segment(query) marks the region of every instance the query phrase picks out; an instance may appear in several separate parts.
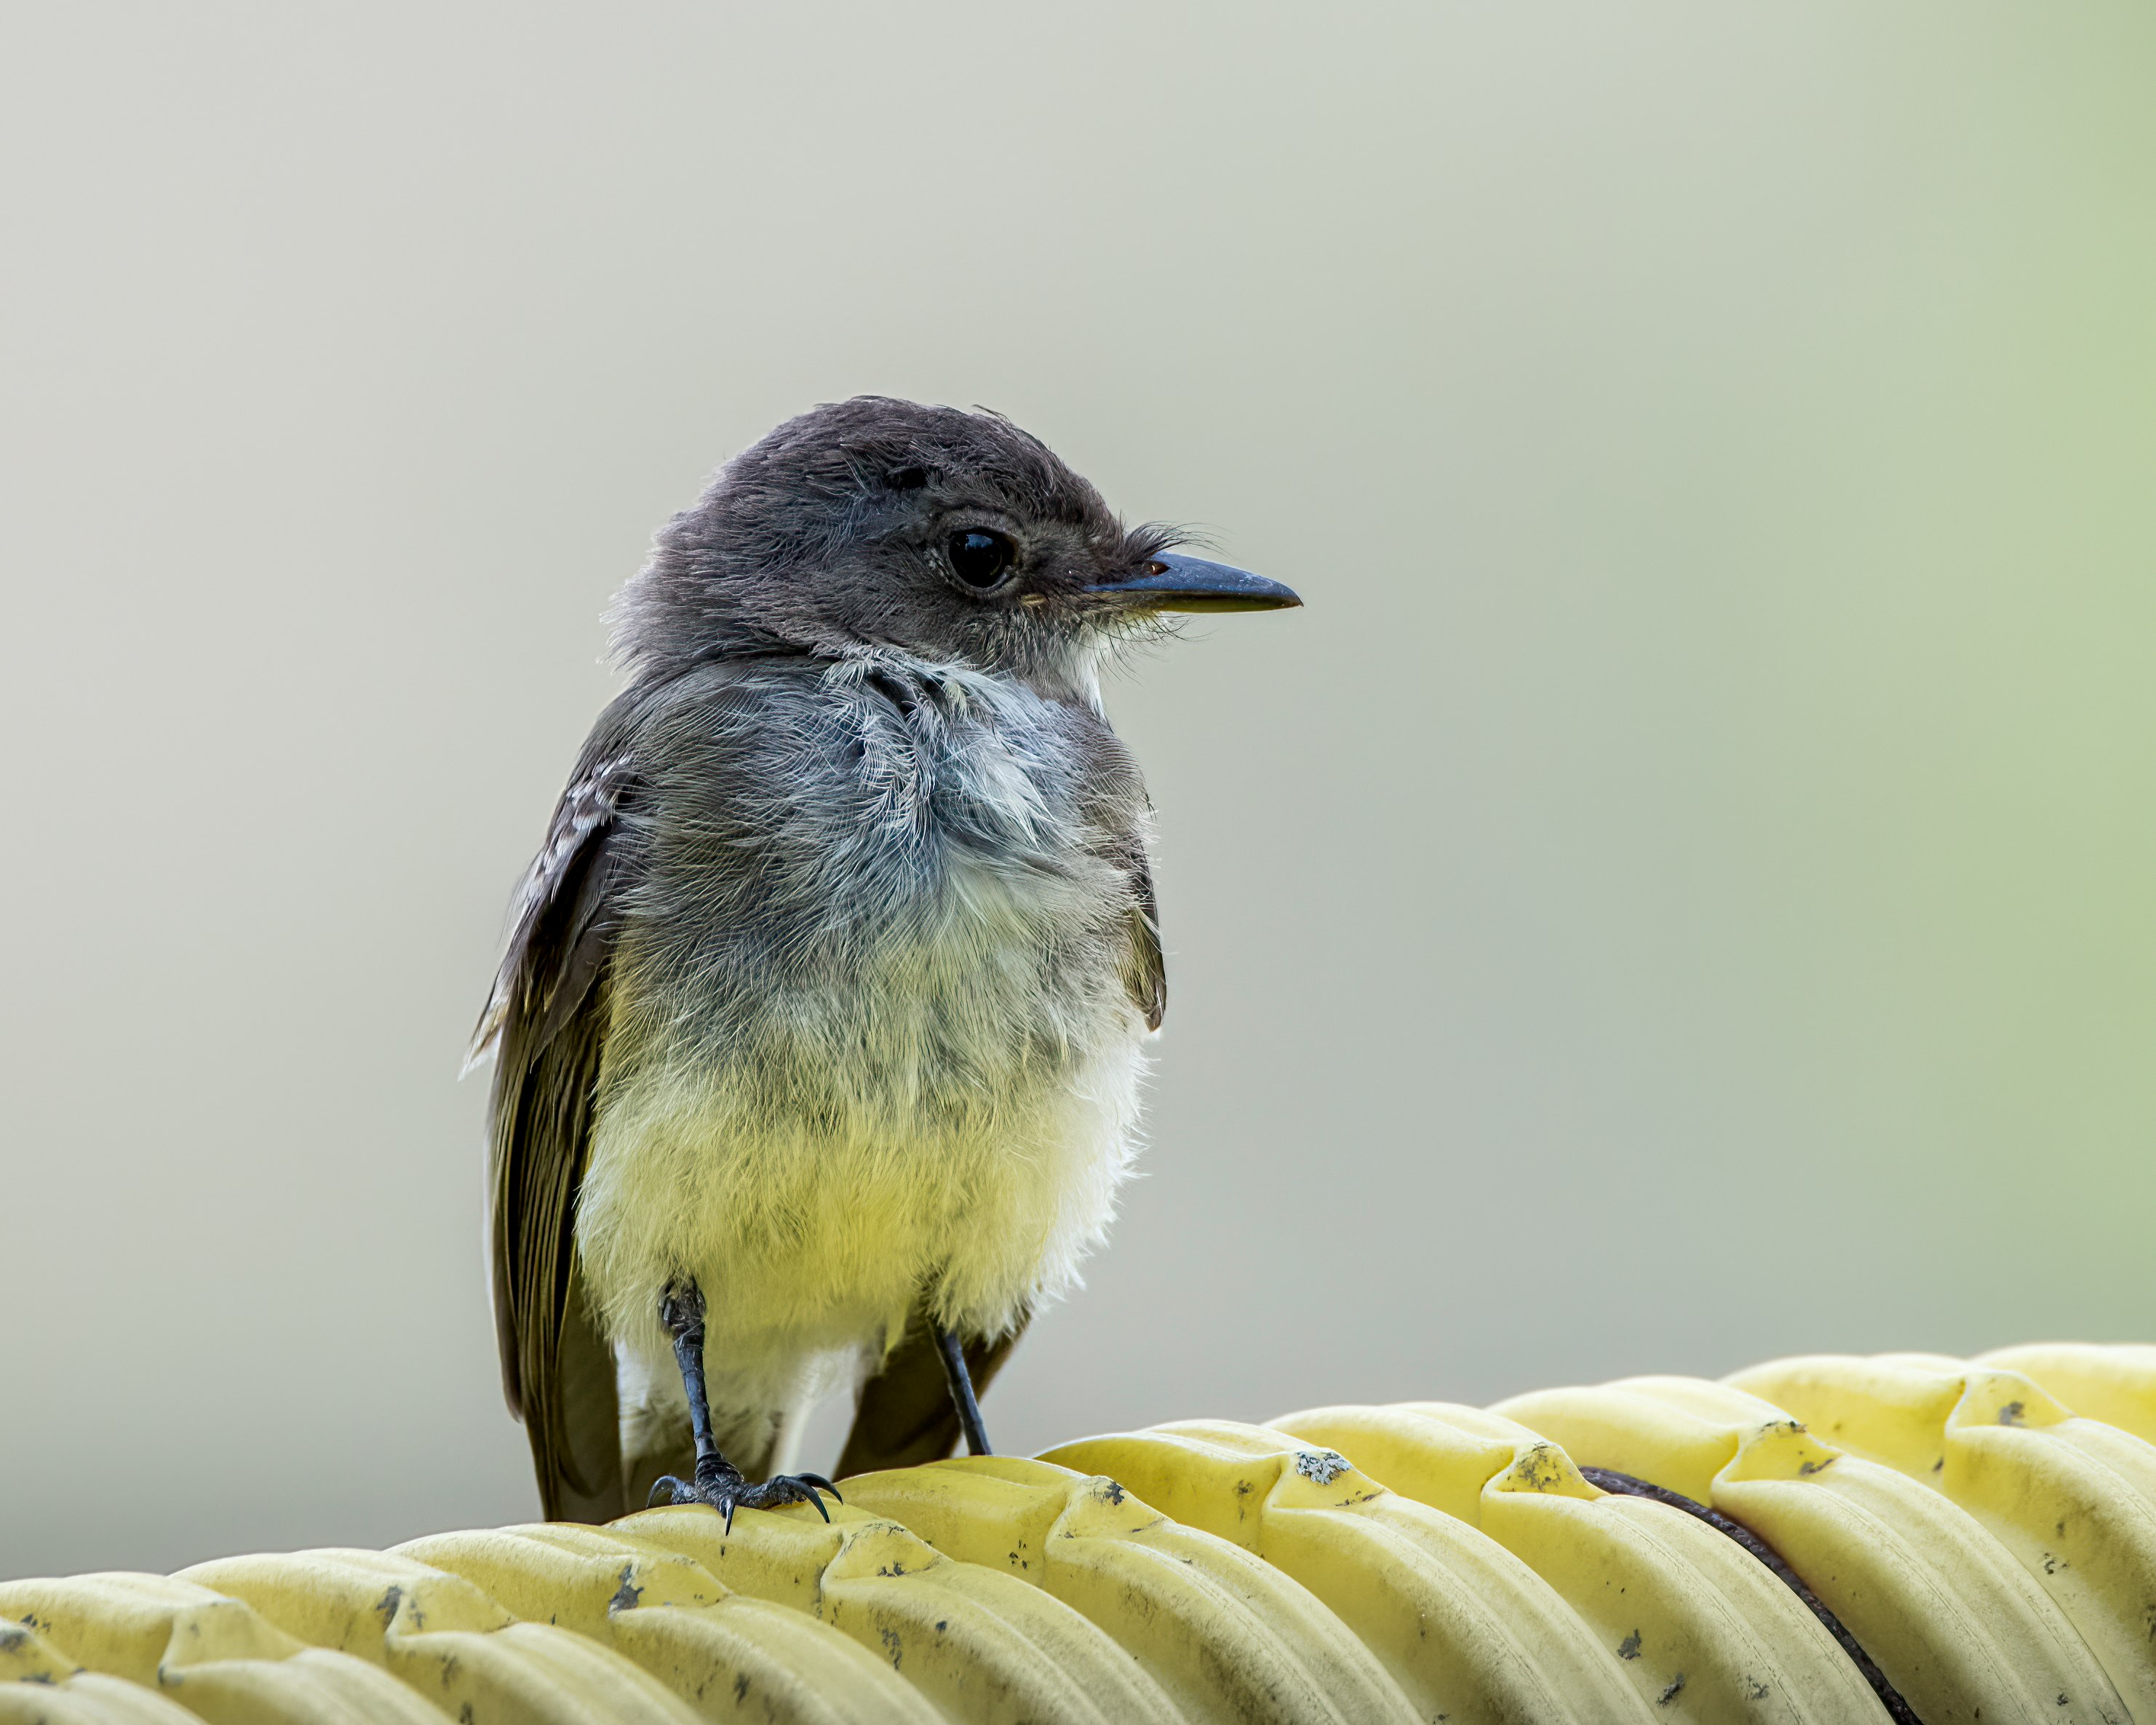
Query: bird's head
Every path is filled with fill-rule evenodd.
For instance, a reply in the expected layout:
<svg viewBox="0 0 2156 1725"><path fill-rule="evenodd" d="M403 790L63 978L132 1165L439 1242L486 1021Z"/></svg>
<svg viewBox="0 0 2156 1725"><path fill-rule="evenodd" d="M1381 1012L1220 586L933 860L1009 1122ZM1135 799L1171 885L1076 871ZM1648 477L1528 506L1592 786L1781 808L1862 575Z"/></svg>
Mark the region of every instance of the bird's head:
<svg viewBox="0 0 2156 1725"><path fill-rule="evenodd" d="M617 652L636 673L664 676L730 654L775 650L843 655L883 648L1024 677L1049 691L1086 687L1101 654L1116 641L1157 629L1166 612L1281 608L1301 603L1288 588L1243 571L1173 553L1177 534L1160 527L1124 528L1096 489L1034 438L1000 416L871 396L819 407L781 425L721 469L699 502L660 531L650 560L624 590L615 610Z"/></svg>

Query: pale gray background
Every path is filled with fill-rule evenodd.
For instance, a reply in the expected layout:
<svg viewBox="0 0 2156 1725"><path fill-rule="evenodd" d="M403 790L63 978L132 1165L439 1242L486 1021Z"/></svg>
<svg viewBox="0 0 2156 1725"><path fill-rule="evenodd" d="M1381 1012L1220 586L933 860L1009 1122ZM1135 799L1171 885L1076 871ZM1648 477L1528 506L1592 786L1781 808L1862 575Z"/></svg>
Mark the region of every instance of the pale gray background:
<svg viewBox="0 0 2156 1725"><path fill-rule="evenodd" d="M608 677L598 614L660 522L722 457L805 404L867 389L1006 409L1051 440L1129 512L1204 523L1225 554L1303 589L1303 613L1212 620L1114 692L1156 790L1173 991L1142 1181L1087 1293L1040 1324L988 1407L1006 1447L1188 1414L1260 1417L1326 1398L1465 1398L1652 1369L1718 1372L1778 1352L2154 1335L2156 888L2156 14L2144 5L1651 4L1131 7L78 3L16 9L4 67L4 904L0 1573L177 1563L239 1548L394 1539L532 1512L521 1435L500 1405L480 1251L481 1084L455 1080L512 885Z"/></svg>

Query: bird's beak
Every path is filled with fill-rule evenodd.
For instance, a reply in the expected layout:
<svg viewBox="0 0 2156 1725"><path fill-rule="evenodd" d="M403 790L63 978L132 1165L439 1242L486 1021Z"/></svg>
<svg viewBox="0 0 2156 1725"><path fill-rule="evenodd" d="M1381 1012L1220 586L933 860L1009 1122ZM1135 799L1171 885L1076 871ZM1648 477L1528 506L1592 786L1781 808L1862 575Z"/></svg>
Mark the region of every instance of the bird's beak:
<svg viewBox="0 0 2156 1725"><path fill-rule="evenodd" d="M1130 578L1092 585L1090 593L1128 597L1136 610L1191 612L1251 610L1297 607L1302 603L1297 595L1285 585L1240 569L1186 556L1164 553L1155 555Z"/></svg>

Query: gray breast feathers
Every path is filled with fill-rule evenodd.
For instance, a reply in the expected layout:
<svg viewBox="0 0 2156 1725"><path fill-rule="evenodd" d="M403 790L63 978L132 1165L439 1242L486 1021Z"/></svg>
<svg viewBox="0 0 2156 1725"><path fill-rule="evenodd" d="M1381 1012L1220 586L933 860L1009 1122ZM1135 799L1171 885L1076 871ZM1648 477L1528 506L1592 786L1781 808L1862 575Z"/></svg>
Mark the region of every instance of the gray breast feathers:
<svg viewBox="0 0 2156 1725"><path fill-rule="evenodd" d="M1096 711L959 668L883 655L829 665L788 662L742 670L706 699L680 701L654 718L639 753L648 790L626 812L643 863L626 897L623 971L631 996L676 1037L693 1035L715 1058L767 1027L775 1010L843 1007L897 987L919 991L926 1002L947 990L1037 992L1051 1017L1085 991L1110 988L1158 1023L1160 965L1146 853L1147 804L1134 764Z"/></svg>

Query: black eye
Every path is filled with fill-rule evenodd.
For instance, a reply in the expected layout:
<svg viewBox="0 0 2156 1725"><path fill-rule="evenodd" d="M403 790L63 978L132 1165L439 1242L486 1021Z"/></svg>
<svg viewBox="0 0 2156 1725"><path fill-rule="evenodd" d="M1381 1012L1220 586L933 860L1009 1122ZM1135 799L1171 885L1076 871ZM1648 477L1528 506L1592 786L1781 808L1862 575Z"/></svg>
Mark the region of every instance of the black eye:
<svg viewBox="0 0 2156 1725"><path fill-rule="evenodd" d="M1014 562L1015 554L1012 542L1002 533L977 529L953 533L947 542L947 553L952 572L967 584L985 590L998 584Z"/></svg>

